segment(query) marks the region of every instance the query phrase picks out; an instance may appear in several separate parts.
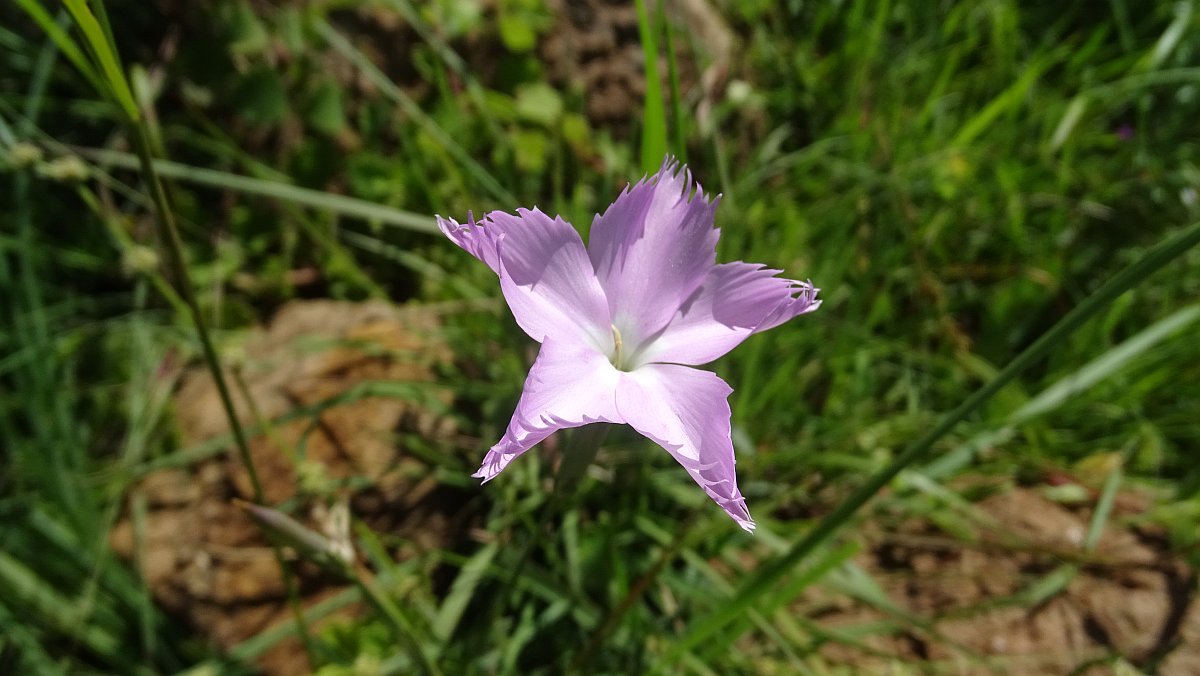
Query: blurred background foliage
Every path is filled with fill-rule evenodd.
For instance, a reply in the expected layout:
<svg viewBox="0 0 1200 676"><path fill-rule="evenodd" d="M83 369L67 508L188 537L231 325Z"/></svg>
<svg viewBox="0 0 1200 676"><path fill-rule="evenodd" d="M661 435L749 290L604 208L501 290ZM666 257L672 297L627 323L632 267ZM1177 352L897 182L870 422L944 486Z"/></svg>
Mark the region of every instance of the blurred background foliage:
<svg viewBox="0 0 1200 676"><path fill-rule="evenodd" d="M879 468L1147 247L1197 219L1200 208L1200 15L1192 2L907 2L709 1L468 0L278 3L238 0L111 2L106 15L152 139L171 159L159 167L170 186L200 304L229 360L236 360L245 335L288 302L305 299L380 300L439 312L439 335L453 356L436 367L454 434L411 434L399 441L453 497L454 537L401 557L402 537L355 526L353 541L404 622L365 612L312 630L310 656L324 673L692 670L709 673L820 673L865 667L830 644L906 669L1007 668L944 637L932 623L893 608L855 551L875 552L865 533L921 518L968 547L975 500L1028 487L1087 511L1092 529L1117 528L1112 496L1129 491L1146 503L1123 521L1167 542L1158 555L1197 561L1200 341L1195 341L1200 255L1194 251L1119 299L937 447L933 464L911 469L835 543L796 570L784 598L697 646L671 648L738 590L743 574L776 555L868 474ZM0 428L4 449L0 500L0 673L242 671L296 629L287 621L224 650L177 612L164 612L140 568L111 551L108 533L119 520L146 518L134 488L156 467L188 467L198 455L177 430L179 370L200 352L159 250L120 112L51 33L83 46L67 12L51 1L17 0L0 8L0 309ZM553 448L526 456L501 479L480 490L465 475L506 425L533 351L502 305L491 273L437 235L431 218L537 205L586 231L592 217L643 171L642 146L668 147L722 200L720 259L764 262L823 288L820 312L753 339L712 367L731 383L740 484L762 528L747 539L660 454L628 432L613 430L594 476L564 504L548 504ZM866 605L889 619L833 634L802 609L845 602ZM1154 668L1171 650L1127 651L1114 639L1094 662ZM1053 566L1022 580L1049 596L1013 596L1030 609L1072 581ZM891 654L866 639L909 635L952 656ZM657 57L648 88L643 45L650 37ZM661 90L659 112L643 99Z"/></svg>

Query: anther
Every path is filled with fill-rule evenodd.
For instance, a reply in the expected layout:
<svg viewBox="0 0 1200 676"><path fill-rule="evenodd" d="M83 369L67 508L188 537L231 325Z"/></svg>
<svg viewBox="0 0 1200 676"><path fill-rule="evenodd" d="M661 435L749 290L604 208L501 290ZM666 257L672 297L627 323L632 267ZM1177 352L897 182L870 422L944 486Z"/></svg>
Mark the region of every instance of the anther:
<svg viewBox="0 0 1200 676"><path fill-rule="evenodd" d="M614 349L613 364L619 369L621 368L623 344L621 334L615 325L611 325L615 349Z"/></svg>

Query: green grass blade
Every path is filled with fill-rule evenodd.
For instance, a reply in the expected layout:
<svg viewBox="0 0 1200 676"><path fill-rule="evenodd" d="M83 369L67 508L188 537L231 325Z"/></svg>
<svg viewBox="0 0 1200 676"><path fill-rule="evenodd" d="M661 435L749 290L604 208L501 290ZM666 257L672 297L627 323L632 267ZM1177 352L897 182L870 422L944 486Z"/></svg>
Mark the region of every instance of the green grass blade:
<svg viewBox="0 0 1200 676"><path fill-rule="evenodd" d="M1029 607L1034 607L1061 593L1079 572L1079 564L1069 563L1060 565L1019 592L1016 597L1021 605Z"/></svg>
<svg viewBox="0 0 1200 676"><path fill-rule="evenodd" d="M663 101L662 84L658 66L658 43L655 22L651 19L645 0L636 0L639 31L644 52L645 96L642 114L641 164L643 172L652 173L658 170L668 152L666 120Z"/></svg>
<svg viewBox="0 0 1200 676"><path fill-rule="evenodd" d="M432 633L438 640L437 650L449 644L450 640L478 586L484 579L488 569L500 548L494 543L481 549L464 564L437 612L431 627Z"/></svg>
<svg viewBox="0 0 1200 676"><path fill-rule="evenodd" d="M93 525L92 493L80 488L80 470L83 464L83 434L72 414L73 398L69 389L64 389L60 346L53 334L47 303L49 288L44 273L44 260L27 254L37 251L40 244L29 173L19 173L11 183L14 210L8 215L16 230L15 251L25 254L12 257L15 264L11 277L6 255L0 267L0 284L11 314L7 320L17 344L32 357L20 370L15 380L26 406L38 413L28 417L31 442L25 445L15 440L7 450L26 474L25 479L36 481L48 489L55 505L71 518L74 526L84 532ZM16 125L18 130L24 131L34 126L43 104L57 45L48 43L42 50L34 69L24 113Z"/></svg>
<svg viewBox="0 0 1200 676"><path fill-rule="evenodd" d="M671 655L675 657L706 640L763 599L795 566L842 527L882 488L904 469L927 455L938 440L979 408L1006 385L1064 341L1068 336L1121 295L1200 242L1200 223L1195 223L1174 236L1155 246L1085 299L1032 345L1016 357L993 379L966 399L960 406L944 416L934 428L867 481L783 555L765 564L749 577L732 599L713 613L696 621L676 644Z"/></svg>
<svg viewBox="0 0 1200 676"><path fill-rule="evenodd" d="M957 448L920 469L920 474L930 478L945 477L965 466L980 449L998 444L1012 436L1018 427L1059 407L1095 385L1117 373L1162 341L1175 334L1200 318L1200 305L1193 305L1182 309L1155 323L1056 382L1035 396L1011 414L1004 426L978 434Z"/></svg>
<svg viewBox="0 0 1200 676"><path fill-rule="evenodd" d="M1159 38L1151 52L1147 54L1144 63L1145 69L1150 70L1157 69L1174 52L1180 41L1186 35L1192 17L1193 3L1178 2L1173 5L1175 13L1175 18Z"/></svg>
<svg viewBox="0 0 1200 676"><path fill-rule="evenodd" d="M714 639L713 644L704 651L711 655L721 649L725 649L755 621L755 616L770 618L777 612L786 614L786 609L781 610L782 606L796 599L804 590L823 579L841 566L851 563L853 557L862 549L858 543L848 542L824 552L822 557L800 572L780 591L756 606L753 611L740 618L731 631L723 633L720 640Z"/></svg>
<svg viewBox="0 0 1200 676"><path fill-rule="evenodd" d="M1156 345L1181 331L1186 327L1200 319L1200 305L1193 305L1177 311L1150 326L1089 362L1069 376L1062 378L1036 396L1013 413L1010 423L1018 425L1055 409L1105 379L1109 378L1146 353Z"/></svg>
<svg viewBox="0 0 1200 676"><path fill-rule="evenodd" d="M662 19L664 44L667 60L670 95L669 99L671 118L671 129L674 146L673 150L682 163L687 163L686 132L683 114L684 104L681 89L680 79L673 36L673 23L667 19L662 6L662 0L659 0L658 11L659 15Z"/></svg>
<svg viewBox="0 0 1200 676"><path fill-rule="evenodd" d="M435 28L422 18L416 7L408 0L386 0L385 4L395 9L434 51L445 64L464 82L466 91L477 114L486 126L494 143L503 139L505 134L486 101L486 89L480 82L474 71L444 38L440 36Z"/></svg>
<svg viewBox="0 0 1200 676"><path fill-rule="evenodd" d="M1103 533L1104 526L1110 517L1118 490L1122 482L1123 474L1119 464L1109 472L1102 487L1083 545L1084 550L1089 552L1094 551Z"/></svg>
<svg viewBox="0 0 1200 676"><path fill-rule="evenodd" d="M371 578L349 569L352 581L361 592L363 597L383 619L387 621L394 637L405 647L409 657L421 673L434 675L442 673L437 666L433 647L424 632L419 631L414 623L380 587L380 578ZM392 565L390 555L374 533L363 524L356 524L355 530L361 546L378 569L385 574Z"/></svg>
<svg viewBox="0 0 1200 676"><path fill-rule="evenodd" d="M1068 139L1087 110L1089 99L1085 96L1077 96L1068 105L1059 123L1056 127L1049 143L1049 149L1053 152L1059 150Z"/></svg>
<svg viewBox="0 0 1200 676"><path fill-rule="evenodd" d="M402 210L347 196L333 194L280 182L255 178L193 166L167 160L154 160L154 167L162 176L201 185L232 190L246 194L278 199L329 212L424 233L438 233L438 229L432 217ZM75 148L80 155L101 164L130 169L138 168L138 159L132 154L100 149Z"/></svg>
<svg viewBox="0 0 1200 676"><path fill-rule="evenodd" d="M89 82L98 91L104 91L103 82L69 33L60 26L41 5L37 0L15 0L16 2L59 48L64 55Z"/></svg>
<svg viewBox="0 0 1200 676"><path fill-rule="evenodd" d="M964 124L951 143L956 146L967 146L986 130L993 125L1000 115L1015 110L1025 98L1027 94L1040 77L1057 59L1052 54L1042 58L1035 63L1030 64L1017 80L965 124Z"/></svg>
<svg viewBox="0 0 1200 676"><path fill-rule="evenodd" d="M11 608L24 608L33 617L38 618L49 625L55 630L73 637L90 650L109 659L117 660L121 658L121 642L118 636L98 625L82 623L75 611L75 602L65 596L23 563L4 552L0 552L0 602Z"/></svg>
<svg viewBox="0 0 1200 676"><path fill-rule="evenodd" d="M296 624L290 617L278 622L237 644L229 650L229 655L235 659L248 661L255 659L277 644L296 635ZM361 593L358 588L349 587L306 608L304 612L304 622L311 625L360 601Z"/></svg>
<svg viewBox="0 0 1200 676"><path fill-rule="evenodd" d="M89 9L85 0L63 0L81 30L101 69L109 92L131 121L137 121L140 116L132 91L120 66L120 62L111 45L103 28Z"/></svg>

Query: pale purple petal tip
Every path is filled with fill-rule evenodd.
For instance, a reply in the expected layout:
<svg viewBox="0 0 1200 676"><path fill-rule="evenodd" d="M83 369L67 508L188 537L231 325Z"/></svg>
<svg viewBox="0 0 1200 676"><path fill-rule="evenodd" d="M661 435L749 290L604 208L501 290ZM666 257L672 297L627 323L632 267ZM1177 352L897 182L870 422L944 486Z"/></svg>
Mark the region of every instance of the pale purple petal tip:
<svg viewBox="0 0 1200 676"><path fill-rule="evenodd" d="M689 473L706 494L744 529L752 533L756 526L749 513L745 500L737 488L732 459L733 451L731 441L727 450L731 461L727 464L720 462L713 462L707 468L689 469ZM725 452L724 444L721 444L721 453ZM716 454L715 450L709 452Z"/></svg>
<svg viewBox="0 0 1200 676"><path fill-rule="evenodd" d="M479 469L470 476L481 479L481 483L485 484L493 479L498 475L517 457L526 449L504 451L505 444L498 444L488 451Z"/></svg>
<svg viewBox="0 0 1200 676"><path fill-rule="evenodd" d="M797 316L814 311L821 303L816 298L818 291L811 283L777 277L780 271L755 264L732 262L714 266L696 291L680 308L669 324L646 347L640 357L640 363L661 362L697 365L710 362L727 353L751 335L777 326Z"/></svg>
<svg viewBox="0 0 1200 676"><path fill-rule="evenodd" d="M604 289L615 324L634 342L638 342L661 329L698 286L715 263L719 231L713 226L718 199L709 200L687 170L668 157L657 173L625 189L605 212L593 219L588 252L601 285Z"/></svg>
<svg viewBox="0 0 1200 676"><path fill-rule="evenodd" d="M494 210L477 222L471 217L466 225L441 217L437 219L439 227L448 238L486 264L499 275L503 294L517 322L535 341L542 342L547 336L576 339L585 338L600 344L611 336L608 304L578 232L561 218L551 218L536 208L531 210L521 209L515 215Z"/></svg>
<svg viewBox="0 0 1200 676"><path fill-rule="evenodd" d="M617 411L615 401L618 373L608 360L593 347L583 343L548 339L543 343L538 356L527 377L521 397L503 438L488 451L479 470L471 476L487 482L504 470L512 461L556 431L598 422L617 423L624 422Z"/></svg>
<svg viewBox="0 0 1200 676"><path fill-rule="evenodd" d="M781 280L787 283L787 298L781 301L774 310L770 313L754 328L754 332L762 332L780 325L798 316L810 313L819 308L822 303L817 297L820 290L812 285L811 281Z"/></svg>
<svg viewBox="0 0 1200 676"><path fill-rule="evenodd" d="M632 427L667 450L708 496L745 530L752 532L755 526L736 481L734 449L731 442L730 410L727 399L732 390L725 382L713 373L675 364L649 364L622 375L617 392L618 411Z"/></svg>
<svg viewBox="0 0 1200 676"><path fill-rule="evenodd" d="M460 247L484 263L496 273L500 274L500 266L497 243L503 233L497 229L488 227L475 221L472 213L468 211L468 224L461 224L454 220L436 216L436 220L439 228L448 238Z"/></svg>

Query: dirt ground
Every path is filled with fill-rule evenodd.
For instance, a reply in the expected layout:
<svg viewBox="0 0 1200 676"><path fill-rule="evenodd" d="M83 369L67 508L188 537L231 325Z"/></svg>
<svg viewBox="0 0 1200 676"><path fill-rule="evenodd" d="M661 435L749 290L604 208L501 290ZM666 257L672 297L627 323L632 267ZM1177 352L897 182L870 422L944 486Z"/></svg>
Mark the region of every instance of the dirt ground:
<svg viewBox="0 0 1200 676"><path fill-rule="evenodd" d="M640 117L645 91L644 54L639 34L637 11L634 3L621 0L551 0L548 4L556 18L554 27L543 39L539 54L555 84L584 92L584 111L591 123L620 132L628 129L630 121ZM698 114L702 122L708 116L710 105L728 79L737 38L720 14L707 0L674 0L664 5L673 25L680 28L676 33L676 56L681 91L692 95L699 88Z"/></svg>
<svg viewBox="0 0 1200 676"><path fill-rule="evenodd" d="M856 562L881 584L892 605L885 613L875 605L824 592L814 592L797 609L827 631L845 635L867 625L898 621L902 631L864 634L855 647L845 642L828 642L820 651L828 661L878 673L900 659L942 674L1110 674L1113 657L1120 656L1143 672L1170 675L1200 674L1200 604L1195 601L1196 573L1168 550L1159 534L1119 524L1149 507L1147 498L1134 493L1119 494L1111 521L1091 554L1082 549L1091 516L1091 503L1073 509L1047 498L1039 488L1015 488L1000 492L972 505L977 525L969 532L950 534L926 520L916 518L885 529L870 523L864 533L867 545Z"/></svg>
<svg viewBox="0 0 1200 676"><path fill-rule="evenodd" d="M437 319L431 312L403 310L382 302L297 301L284 306L264 329L255 330L246 340L240 368L227 374L231 383L240 383L234 394L244 425L275 419L300 407L323 406L315 425L310 415L279 423L249 441L267 504L292 504L291 514L333 542L350 548L347 513L405 544L390 552L398 561L430 548L452 548L458 534L467 532L458 496L449 494L431 475L429 466L406 451L404 434L440 439L454 433L451 423L408 397L352 395L376 382L431 384L433 367L450 356L437 338ZM140 532L130 515L119 522L109 538L117 553L135 560L161 606L187 622L219 648L228 649L271 626L290 621L284 586L273 552L257 526L232 501L254 499L248 475L235 452L223 452L186 467L164 469L146 477L131 495L148 507ZM187 448L229 432L213 381L202 368L187 374L174 399L183 447ZM305 608L337 595L346 586L307 563L295 566ZM269 674L306 673L306 657L294 640L283 641L258 660ZM448 393L431 390L434 399L448 404ZM248 406L243 392L248 392L255 406Z"/></svg>

